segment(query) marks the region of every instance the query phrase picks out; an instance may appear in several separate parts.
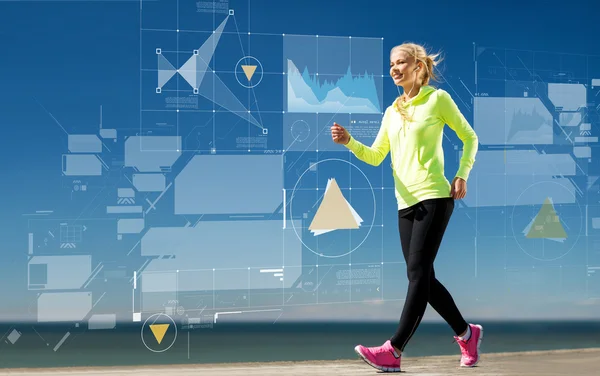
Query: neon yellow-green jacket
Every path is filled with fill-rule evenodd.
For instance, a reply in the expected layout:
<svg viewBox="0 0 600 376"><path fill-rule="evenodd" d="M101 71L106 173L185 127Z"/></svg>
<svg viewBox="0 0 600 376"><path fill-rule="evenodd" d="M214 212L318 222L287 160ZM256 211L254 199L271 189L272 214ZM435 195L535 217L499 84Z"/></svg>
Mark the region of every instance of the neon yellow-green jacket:
<svg viewBox="0 0 600 376"><path fill-rule="evenodd" d="M389 106L384 113L381 126L374 143L369 147L352 137L346 146L359 160L378 167L391 151L392 170L395 183L395 194L399 209L406 208L426 199L450 197L451 186L444 174L443 132L445 124L454 130L463 144L463 152L456 176L467 181L478 150L478 137L451 97L446 91L425 84L416 96L404 103L398 104L405 108L408 115L412 120L404 120L395 105Z"/></svg>

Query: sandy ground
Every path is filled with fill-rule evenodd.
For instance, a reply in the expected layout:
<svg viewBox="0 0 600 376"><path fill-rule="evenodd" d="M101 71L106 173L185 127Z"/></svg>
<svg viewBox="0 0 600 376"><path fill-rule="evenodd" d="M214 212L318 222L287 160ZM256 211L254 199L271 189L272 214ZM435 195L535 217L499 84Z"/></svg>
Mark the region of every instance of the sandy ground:
<svg viewBox="0 0 600 376"><path fill-rule="evenodd" d="M408 374L434 376L451 375L493 375L497 376L510 375L542 375L546 376L555 375L576 374L577 376L600 375L600 348L594 349L564 350L532 352L483 354L480 364L473 368L459 368L457 356L419 357L403 359L402 374ZM38 369L8 369L0 370L0 375L19 375L26 376L51 375L55 376L92 375L177 375L182 376L195 375L309 375L371 375L382 373L372 368L359 359L328 362L315 361L295 362L189 365L129 367Z"/></svg>

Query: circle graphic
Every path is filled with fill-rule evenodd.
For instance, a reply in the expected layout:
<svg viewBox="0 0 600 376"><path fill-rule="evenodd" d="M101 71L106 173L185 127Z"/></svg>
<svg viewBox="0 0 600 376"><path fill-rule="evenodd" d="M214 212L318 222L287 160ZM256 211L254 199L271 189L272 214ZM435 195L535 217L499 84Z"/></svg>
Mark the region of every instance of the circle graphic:
<svg viewBox="0 0 600 376"><path fill-rule="evenodd" d="M310 132L310 127L306 121L302 120L296 120L291 126L290 131L293 138L294 142L303 142L309 138Z"/></svg>
<svg viewBox="0 0 600 376"><path fill-rule="evenodd" d="M257 86L262 81L263 75L263 69L262 65L259 60L252 56L245 56L240 59L236 64L235 69L235 75L236 79L240 85L246 88L253 88Z"/></svg>
<svg viewBox="0 0 600 376"><path fill-rule="evenodd" d="M374 224L376 211L376 202L374 190L369 180L362 170L352 163L343 159L329 158L314 163L301 174L292 191L290 202L290 208L292 228L300 241L305 247L317 256L328 258L337 258L351 254L365 242L372 230ZM358 174L349 174L354 177L341 185L350 185L350 180L355 186L355 191L350 187L340 186L335 176L342 170L347 175L348 168L358 171ZM294 206L302 208L302 216L307 224L308 233L304 232L305 226L299 232L293 219L294 213ZM327 177L327 182L313 182L307 172L318 168L327 171L326 176L322 171L320 178ZM323 168L323 164L327 164L327 168ZM368 203L372 199L372 206ZM315 195L318 201L315 204Z"/></svg>
<svg viewBox="0 0 600 376"><path fill-rule="evenodd" d="M141 330L141 338L143 343L148 350L158 353L166 351L172 347L176 340L177 336L177 326L174 320L170 316L163 313L158 313L152 315L145 320Z"/></svg>
<svg viewBox="0 0 600 376"><path fill-rule="evenodd" d="M573 192L563 185L556 182L544 181L532 184L519 195L512 210L511 221L511 228L514 239L522 251L530 257L539 261L553 261L566 256L574 247L577 243L583 230L583 215L581 207L574 196ZM552 196L564 198L569 196L573 196L573 203L561 204L554 204ZM539 192L549 192L547 196L541 203L531 204L534 200L539 200Z"/></svg>

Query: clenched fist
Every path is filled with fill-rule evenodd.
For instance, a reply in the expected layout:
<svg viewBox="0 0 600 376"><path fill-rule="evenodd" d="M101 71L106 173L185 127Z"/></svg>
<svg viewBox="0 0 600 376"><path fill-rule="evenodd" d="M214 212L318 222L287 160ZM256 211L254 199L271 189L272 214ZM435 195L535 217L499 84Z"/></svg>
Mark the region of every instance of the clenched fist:
<svg viewBox="0 0 600 376"><path fill-rule="evenodd" d="M467 190L467 185L466 181L459 177L455 177L452 182L451 185L451 189L450 196L455 199L462 199L466 196Z"/></svg>
<svg viewBox="0 0 600 376"><path fill-rule="evenodd" d="M344 145L348 144L348 143L350 139L350 135L349 133L345 128L338 124L334 122L333 126L331 128L331 132L332 138L335 143Z"/></svg>

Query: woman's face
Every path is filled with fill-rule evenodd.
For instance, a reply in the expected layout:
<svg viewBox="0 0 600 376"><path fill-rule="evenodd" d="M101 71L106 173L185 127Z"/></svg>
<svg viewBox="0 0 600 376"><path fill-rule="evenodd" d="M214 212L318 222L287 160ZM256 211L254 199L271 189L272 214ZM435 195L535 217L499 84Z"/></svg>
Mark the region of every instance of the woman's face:
<svg viewBox="0 0 600 376"><path fill-rule="evenodd" d="M417 78L417 74L420 70L415 58L412 56L401 50L395 50L390 56L390 76L393 78L395 85L404 87L412 85L414 80Z"/></svg>

